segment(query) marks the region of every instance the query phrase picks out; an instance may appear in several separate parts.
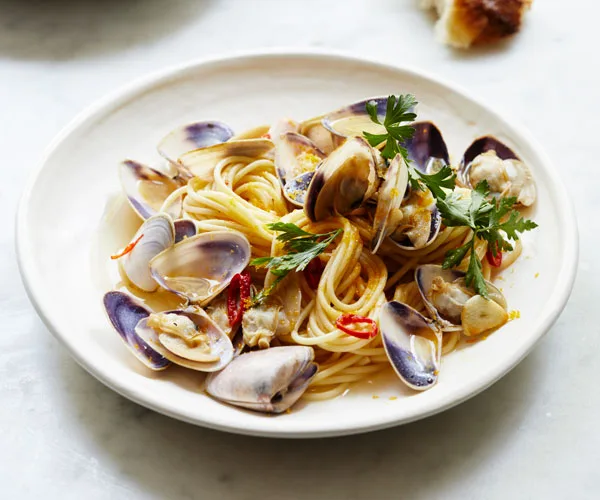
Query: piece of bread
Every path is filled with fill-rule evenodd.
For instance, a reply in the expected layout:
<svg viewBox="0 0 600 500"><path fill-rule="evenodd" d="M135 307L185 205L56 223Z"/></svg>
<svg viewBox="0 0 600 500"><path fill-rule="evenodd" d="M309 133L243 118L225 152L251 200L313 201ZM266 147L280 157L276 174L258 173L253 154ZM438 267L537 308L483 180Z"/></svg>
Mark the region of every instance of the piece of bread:
<svg viewBox="0 0 600 500"><path fill-rule="evenodd" d="M443 42L458 48L467 48L474 44L493 42L514 34L519 31L524 14L530 7L533 0L420 0L421 7L427 9L435 8L440 18L436 25L437 37Z"/></svg>

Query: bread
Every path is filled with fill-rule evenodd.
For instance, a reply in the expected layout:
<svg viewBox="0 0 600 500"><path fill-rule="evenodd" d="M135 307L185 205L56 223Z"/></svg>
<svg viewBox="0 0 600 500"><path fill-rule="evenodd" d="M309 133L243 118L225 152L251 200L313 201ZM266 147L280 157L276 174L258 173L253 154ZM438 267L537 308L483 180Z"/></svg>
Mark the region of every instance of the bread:
<svg viewBox="0 0 600 500"><path fill-rule="evenodd" d="M440 18L436 25L437 37L443 42L458 48L467 48L474 44L493 42L512 35L519 31L524 14L530 7L533 0L421 0L421 7L427 9L435 8Z"/></svg>

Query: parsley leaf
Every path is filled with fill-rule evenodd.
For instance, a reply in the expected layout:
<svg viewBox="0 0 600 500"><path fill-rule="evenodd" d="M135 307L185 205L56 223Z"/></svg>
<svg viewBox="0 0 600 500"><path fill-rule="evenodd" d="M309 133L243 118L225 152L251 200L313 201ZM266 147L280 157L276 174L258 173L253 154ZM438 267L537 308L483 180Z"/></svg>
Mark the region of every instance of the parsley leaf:
<svg viewBox="0 0 600 500"><path fill-rule="evenodd" d="M482 266L475 252L475 242L477 238L487 241L491 250L495 254L499 251L509 251L513 249L509 240L519 240L519 233L531 230L538 226L535 222L524 219L514 207L517 200L512 197L500 198L489 201L489 187L486 181L481 181L471 193L471 200L466 200L454 191L442 198L437 197L437 206L442 216L443 223L448 227L467 226L473 231L473 236L469 242L458 248L447 252L442 266L447 269L459 265L470 251L469 263L466 276L466 282L468 286L472 286L478 294L488 298L487 288L482 272Z"/></svg>
<svg viewBox="0 0 600 500"><path fill-rule="evenodd" d="M425 174L413 168L409 168L409 173L411 180L411 187L414 189L422 189L419 183L422 183L431 191L435 198L444 200L446 197L446 193L442 188L454 190L456 183L456 175L450 166L446 165L437 172L432 174ZM416 186L412 184L416 181Z"/></svg>
<svg viewBox="0 0 600 500"><path fill-rule="evenodd" d="M277 240L284 242L284 247L289 253L280 256L255 258L251 261L250 265L267 268L270 272L278 277L272 285L255 296L252 305L258 305L270 294L290 271L303 271L309 263L326 249L344 230L340 229L327 233L317 234L306 232L294 224L280 222L267 225L268 229L282 233L277 236Z"/></svg>
<svg viewBox="0 0 600 500"><path fill-rule="evenodd" d="M474 242L473 238L466 243L462 246L456 249L450 250L447 252L446 257L442 266L444 270L456 266L460 264L465 257L468 252L473 248Z"/></svg>
<svg viewBox="0 0 600 500"><path fill-rule="evenodd" d="M386 114L382 124L377 113L377 102L372 100L366 103L366 110L373 122L386 128L386 134L374 134L367 132L363 132L363 135L372 147L377 147L385 142L385 145L381 153L383 157L390 160L400 153L408 163L408 153L406 149L402 144L411 139L414 133L414 127L401 123L406 122L413 122L416 118L416 114L411 111L418 103L412 94L398 96L390 95L387 100L386 107Z"/></svg>

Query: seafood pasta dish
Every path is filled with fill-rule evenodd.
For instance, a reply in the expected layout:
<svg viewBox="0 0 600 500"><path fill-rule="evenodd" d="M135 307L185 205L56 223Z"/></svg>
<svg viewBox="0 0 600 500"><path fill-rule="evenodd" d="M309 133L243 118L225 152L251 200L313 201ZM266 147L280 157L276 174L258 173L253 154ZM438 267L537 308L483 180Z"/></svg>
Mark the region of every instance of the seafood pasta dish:
<svg viewBox="0 0 600 500"><path fill-rule="evenodd" d="M417 391L432 389L443 374L441 358L458 347L496 335L511 318L505 296L493 282L496 275L514 263L522 251L520 234L538 227L520 213L536 202L536 186L530 170L515 151L491 135L478 138L463 152L452 152L453 162L441 132L434 123L417 120L417 101L411 94L365 100L302 122L284 119L237 134L223 122L207 121L189 124L172 131L157 146L163 161L152 167L127 159L119 165L120 180L126 197L141 222L127 246L116 250L112 258L123 280L103 297L109 321L138 360L151 370L162 371L175 364L185 367L211 397L224 403L267 413L285 413L297 400L316 401L342 396L355 384L385 370L394 370L397 382Z"/></svg>

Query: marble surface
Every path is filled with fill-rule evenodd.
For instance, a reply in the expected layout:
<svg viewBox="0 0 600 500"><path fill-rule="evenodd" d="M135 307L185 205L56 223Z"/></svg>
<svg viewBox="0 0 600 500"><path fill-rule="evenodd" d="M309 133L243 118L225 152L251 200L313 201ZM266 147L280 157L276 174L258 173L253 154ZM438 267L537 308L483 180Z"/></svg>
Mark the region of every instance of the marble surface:
<svg viewBox="0 0 600 500"><path fill-rule="evenodd" d="M492 49L454 52L433 41L431 17L415 8L416 0L253 0L143 0L98 2L89 0L0 0L0 141L6 153L1 164L0 205L5 229L0 232L0 467L1 499L90 499L293 498L476 498L600 498L597 465L600 459L600 393L594 387L600 373L598 323L593 316L600 270L597 258L600 171L593 153L600 127L600 68L593 51L599 42L595 16L600 15L600 4L584 0L536 0L522 36ZM579 274L570 303L555 326L523 363L484 393L445 413L407 426L356 437L301 442L240 437L194 427L154 413L116 395L82 370L42 325L25 295L16 266L14 243L14 211L23 184L48 142L79 110L112 89L144 73L187 60L228 51L278 46L328 47L385 60L414 64L454 81L509 112L529 128L563 169L580 219L581 253Z"/></svg>

